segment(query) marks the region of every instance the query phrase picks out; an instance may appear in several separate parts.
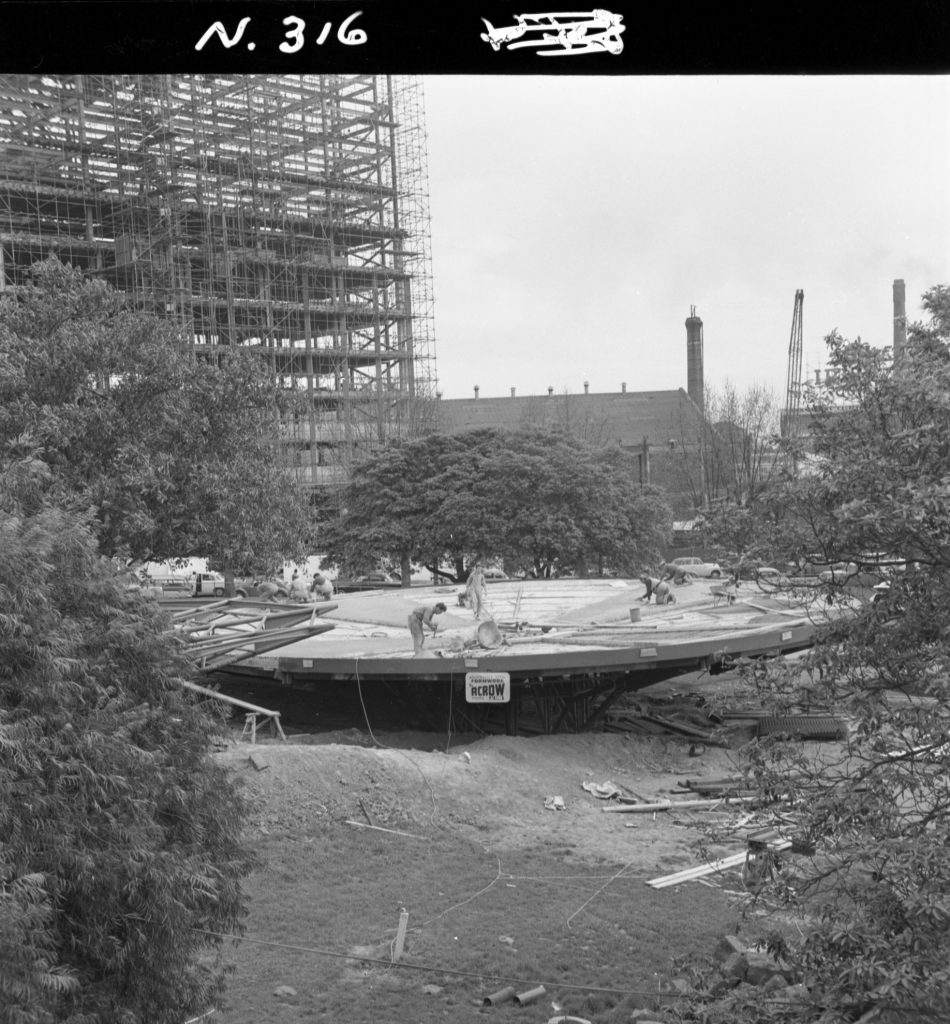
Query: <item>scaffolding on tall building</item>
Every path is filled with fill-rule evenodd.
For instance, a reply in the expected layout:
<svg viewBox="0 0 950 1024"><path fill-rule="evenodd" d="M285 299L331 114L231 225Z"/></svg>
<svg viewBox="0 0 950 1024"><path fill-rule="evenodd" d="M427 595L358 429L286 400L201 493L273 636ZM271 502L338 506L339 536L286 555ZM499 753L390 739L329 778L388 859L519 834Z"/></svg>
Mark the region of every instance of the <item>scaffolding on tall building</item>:
<svg viewBox="0 0 950 1024"><path fill-rule="evenodd" d="M418 79L343 75L208 75L72 76L0 75L0 289L15 288L26 280L33 263L53 254L116 287L135 308L172 318L196 353L212 357L223 346L244 346L264 356L282 386L307 397L282 425L282 436L299 476L317 486L342 479L355 452L405 430L415 408L437 388L431 286L427 167L422 85Z"/></svg>

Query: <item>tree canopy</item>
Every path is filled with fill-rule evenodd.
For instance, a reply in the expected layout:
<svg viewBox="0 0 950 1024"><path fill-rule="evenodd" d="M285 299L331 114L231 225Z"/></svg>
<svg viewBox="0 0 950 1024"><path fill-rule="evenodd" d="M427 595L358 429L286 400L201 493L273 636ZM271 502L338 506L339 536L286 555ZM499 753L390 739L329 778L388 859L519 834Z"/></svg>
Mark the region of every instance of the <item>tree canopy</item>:
<svg viewBox="0 0 950 1024"><path fill-rule="evenodd" d="M275 446L281 395L252 354L234 350L216 364L193 357L168 322L132 312L112 289L51 258L36 267L33 285L0 298L0 1024L175 1022L208 1009L222 992L224 972L216 953L223 936L240 931L245 905L240 883L254 862L242 843L243 799L234 782L210 757L221 722L180 684L192 671L158 606L137 588L127 589L115 567L122 559L205 556L225 570L264 568L304 547L309 519L306 497L283 470Z"/></svg>
<svg viewBox="0 0 950 1024"><path fill-rule="evenodd" d="M55 501L56 483L48 465L31 453L6 454L0 463L0 909L0 1023L43 1024L52 1021L178 1021L207 1009L221 991L223 972L213 953L222 934L239 930L245 906L239 883L253 863L241 840L244 801L228 776L210 760L210 740L220 726L179 684L189 669L149 599L122 586L110 562L98 552L91 511L80 516Z"/></svg>
<svg viewBox="0 0 950 1024"><path fill-rule="evenodd" d="M206 556L216 568L244 572L261 571L304 551L309 535L308 495L282 464L277 443L282 395L259 357L239 349L228 350L218 362L195 358L178 336L172 322L129 310L114 290L51 258L35 266L32 285L0 300L0 440L24 439L38 446L61 494L78 508L92 508L95 533L102 553L143 560Z"/></svg>
<svg viewBox="0 0 950 1024"><path fill-rule="evenodd" d="M947 789L950 674L950 288L941 285L924 294L927 323L910 325L906 348L897 354L833 334L828 337L829 371L823 384L808 393L808 433L794 443L790 463L799 468L776 487L761 517L760 545L783 558L853 563L884 583L875 600L846 581L831 596L848 600L849 611L819 632L816 646L799 665L761 664L752 674L767 706L823 708L848 720L850 737L839 759L826 754L816 766L797 743L781 739L756 742L747 749L749 770L766 792L780 788L794 799L799 831L817 850L813 862L794 857L793 874L780 874L774 887L787 905L810 915L802 943L790 944L785 955L815 996L797 1008L734 1007L734 1020L815 1020L819 1004L828 1020L871 1020L863 1014L900 1012L917 1021L950 1018L950 799Z"/></svg>
<svg viewBox="0 0 950 1024"><path fill-rule="evenodd" d="M338 516L324 525L320 540L330 560L352 570L370 569L383 560L397 563L422 562L434 569L445 563L455 567L456 578L463 579L474 560L503 562L508 571L524 571L545 577L565 568L585 572L608 567L617 572L636 572L642 563L656 559L671 526L671 515L659 491L640 483L638 456L618 447L594 446L561 430L530 427L509 433L488 429L453 435L434 434L418 439L391 443L355 467Z"/></svg>

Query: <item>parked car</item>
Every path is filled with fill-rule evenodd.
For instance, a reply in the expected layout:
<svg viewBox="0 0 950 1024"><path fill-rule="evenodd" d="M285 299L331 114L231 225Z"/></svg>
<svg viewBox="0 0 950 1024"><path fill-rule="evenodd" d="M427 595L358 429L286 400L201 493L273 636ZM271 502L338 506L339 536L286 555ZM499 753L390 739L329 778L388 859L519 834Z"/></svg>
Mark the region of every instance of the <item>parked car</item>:
<svg viewBox="0 0 950 1024"><path fill-rule="evenodd" d="M788 576L777 568L765 566L754 569L752 573L752 577L759 585L764 590L774 589L787 586L789 582Z"/></svg>
<svg viewBox="0 0 950 1024"><path fill-rule="evenodd" d="M244 578L235 580L235 592L236 596L248 598L268 598L287 599L291 596L289 588L283 580L271 579Z"/></svg>
<svg viewBox="0 0 950 1024"><path fill-rule="evenodd" d="M401 584L401 577L397 574L380 570L371 572L360 576L356 578L355 582L364 583Z"/></svg>
<svg viewBox="0 0 950 1024"><path fill-rule="evenodd" d="M678 568L682 568L689 575L706 578L720 578L723 574L720 564L707 562L698 557L686 556L672 559L671 565Z"/></svg>
<svg viewBox="0 0 950 1024"><path fill-rule="evenodd" d="M819 573L819 582L833 584L846 584L853 587L873 587L882 581L882 572L869 572L861 569L856 562L836 562L827 569Z"/></svg>
<svg viewBox="0 0 950 1024"><path fill-rule="evenodd" d="M144 570L140 570L137 575L144 587L151 587L161 592L158 596L189 596L192 590L192 579L186 575L162 574L152 574Z"/></svg>
<svg viewBox="0 0 950 1024"><path fill-rule="evenodd" d="M343 593L364 590L393 588L402 586L400 577L396 574L381 570L377 570L352 578L339 578L333 583L337 593Z"/></svg>
<svg viewBox="0 0 950 1024"><path fill-rule="evenodd" d="M789 570L791 575L820 580L822 576L827 576L826 582L832 579L832 573L839 577L847 566L848 562L829 562L821 554L808 554L804 560L798 563L791 565Z"/></svg>
<svg viewBox="0 0 950 1024"><path fill-rule="evenodd" d="M159 598L163 597L163 590L161 586L153 582L145 575L139 575L132 572L121 573L119 578L126 590L138 592L154 597Z"/></svg>

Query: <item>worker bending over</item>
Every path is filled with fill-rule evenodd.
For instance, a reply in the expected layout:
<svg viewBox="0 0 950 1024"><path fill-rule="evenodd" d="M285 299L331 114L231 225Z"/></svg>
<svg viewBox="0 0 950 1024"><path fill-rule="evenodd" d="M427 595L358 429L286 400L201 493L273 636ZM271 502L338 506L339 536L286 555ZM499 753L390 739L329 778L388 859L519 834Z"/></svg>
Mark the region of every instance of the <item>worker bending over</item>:
<svg viewBox="0 0 950 1024"><path fill-rule="evenodd" d="M418 656L422 651L424 640L424 626L428 626L432 630L433 636L437 631L437 625L433 621L433 617L446 612L446 604L439 602L431 606L420 606L414 609L407 619L414 646L414 653Z"/></svg>
<svg viewBox="0 0 950 1024"><path fill-rule="evenodd" d="M333 585L331 581L320 572L318 571L314 574L310 589L311 594L324 600L329 600L333 595Z"/></svg>

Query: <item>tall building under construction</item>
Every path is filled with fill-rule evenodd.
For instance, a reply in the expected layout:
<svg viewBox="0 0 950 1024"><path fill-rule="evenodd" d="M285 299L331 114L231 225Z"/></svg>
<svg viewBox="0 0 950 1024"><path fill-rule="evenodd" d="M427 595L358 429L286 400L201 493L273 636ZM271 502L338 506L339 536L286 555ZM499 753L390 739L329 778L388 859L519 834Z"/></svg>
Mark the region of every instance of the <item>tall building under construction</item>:
<svg viewBox="0 0 950 1024"><path fill-rule="evenodd" d="M9 290L24 282L32 264L53 254L123 292L135 308L173 319L196 352L212 355L219 346L246 346L266 357L280 383L306 396L302 411L282 425L286 450L300 477L318 486L339 480L354 449L401 431L436 386L429 238L428 186L422 84L415 78L327 75L208 75L72 76L0 75L0 289Z"/></svg>

